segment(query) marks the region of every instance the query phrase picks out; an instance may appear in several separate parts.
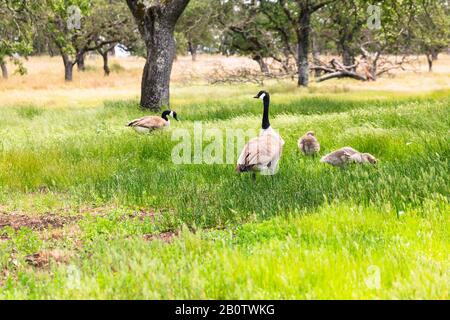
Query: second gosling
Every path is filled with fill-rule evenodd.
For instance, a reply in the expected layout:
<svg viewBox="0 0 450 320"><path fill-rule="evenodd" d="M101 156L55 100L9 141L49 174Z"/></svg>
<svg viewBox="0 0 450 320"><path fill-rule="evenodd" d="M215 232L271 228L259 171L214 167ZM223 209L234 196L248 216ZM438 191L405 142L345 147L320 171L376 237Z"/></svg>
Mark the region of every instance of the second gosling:
<svg viewBox="0 0 450 320"><path fill-rule="evenodd" d="M362 153L350 147L344 147L322 157L320 161L324 163L327 163L331 165L340 167L350 163L365 164L363 163L376 164L378 160L372 155L368 153Z"/></svg>

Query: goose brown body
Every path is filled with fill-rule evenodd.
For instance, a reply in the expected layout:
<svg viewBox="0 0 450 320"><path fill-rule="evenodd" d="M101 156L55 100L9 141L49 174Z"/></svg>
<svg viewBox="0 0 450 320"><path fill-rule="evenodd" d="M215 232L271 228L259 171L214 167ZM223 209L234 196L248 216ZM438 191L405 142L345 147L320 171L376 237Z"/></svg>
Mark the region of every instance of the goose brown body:
<svg viewBox="0 0 450 320"><path fill-rule="evenodd" d="M170 122L167 116L172 116L177 121L177 113L170 110L168 110L163 112L161 117L157 116L148 116L133 120L126 125L131 127L140 133L147 133L152 131L156 129L161 129L170 126Z"/></svg>
<svg viewBox="0 0 450 320"><path fill-rule="evenodd" d="M264 103L264 109L262 121L262 129L260 135L250 140L244 147L239 157L236 168L236 172L260 172L263 174L274 175L278 167L278 163L282 153L284 141L277 132L271 128L269 120L269 111L270 97L268 93L261 90L255 98L262 99Z"/></svg>
<svg viewBox="0 0 450 320"><path fill-rule="evenodd" d="M272 130L269 132L264 132L258 137L253 138L246 144L239 157L236 169L238 172L257 171L264 172L266 171L270 174L274 174L281 156L284 142L284 141L277 133Z"/></svg>
<svg viewBox="0 0 450 320"><path fill-rule="evenodd" d="M158 116L148 116L138 119L136 119L127 124L129 125L128 126L135 128L141 128L145 130L149 131L162 128L170 125L170 122Z"/></svg>

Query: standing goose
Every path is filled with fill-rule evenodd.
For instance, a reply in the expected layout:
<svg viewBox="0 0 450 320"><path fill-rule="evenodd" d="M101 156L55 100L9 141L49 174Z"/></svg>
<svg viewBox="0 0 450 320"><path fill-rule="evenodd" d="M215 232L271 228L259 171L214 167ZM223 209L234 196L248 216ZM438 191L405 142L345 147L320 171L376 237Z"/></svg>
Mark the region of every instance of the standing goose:
<svg viewBox="0 0 450 320"><path fill-rule="evenodd" d="M324 163L327 163L333 166L343 166L350 163L357 163L362 164L366 163L375 164L377 163L377 159L372 155L368 153L362 153L350 147L344 147L331 153L324 156L320 161Z"/></svg>
<svg viewBox="0 0 450 320"><path fill-rule="evenodd" d="M320 150L320 144L315 136L314 132L312 131L308 131L307 133L298 140L298 146L301 152L305 155L313 155L315 156Z"/></svg>
<svg viewBox="0 0 450 320"><path fill-rule="evenodd" d="M237 163L236 171L240 173L243 172L253 172L253 178L255 178L255 172L259 171L262 174L271 175L275 174L278 167L278 162L281 156L284 143L284 140L271 128L269 120L269 112L270 96L268 92L264 91L260 91L254 98L262 99L264 108L262 123L262 129L260 135L252 139L244 146Z"/></svg>
<svg viewBox="0 0 450 320"><path fill-rule="evenodd" d="M139 133L148 133L156 129L160 129L171 125L168 117L169 115L178 121L176 111L167 110L163 112L161 117L157 116L148 116L133 120L133 121L129 122L127 126L131 127Z"/></svg>

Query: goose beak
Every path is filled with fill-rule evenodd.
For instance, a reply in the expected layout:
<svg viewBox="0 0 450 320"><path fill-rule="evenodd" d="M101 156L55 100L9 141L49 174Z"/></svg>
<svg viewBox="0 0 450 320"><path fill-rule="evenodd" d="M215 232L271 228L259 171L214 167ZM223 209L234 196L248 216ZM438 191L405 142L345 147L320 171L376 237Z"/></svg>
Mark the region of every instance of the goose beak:
<svg viewBox="0 0 450 320"><path fill-rule="evenodd" d="M255 96L252 98L259 99L259 97L257 96Z"/></svg>

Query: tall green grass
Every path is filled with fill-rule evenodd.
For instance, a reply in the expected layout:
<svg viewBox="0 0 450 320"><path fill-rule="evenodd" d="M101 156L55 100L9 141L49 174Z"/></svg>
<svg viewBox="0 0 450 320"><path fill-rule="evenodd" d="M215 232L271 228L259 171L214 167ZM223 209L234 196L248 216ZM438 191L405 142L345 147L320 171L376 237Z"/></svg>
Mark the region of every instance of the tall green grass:
<svg viewBox="0 0 450 320"><path fill-rule="evenodd" d="M272 124L287 141L284 151L279 174L272 179L262 177L252 184L247 176L236 176L232 165L174 165L171 160L171 150L177 142L171 142L171 130L141 137L123 125L130 119L139 115L131 105L107 103L104 108L91 110L51 110L37 118L16 120L21 124L10 124L3 137L3 151L0 156L0 183L4 192L34 192L44 187L51 192L68 194L76 203L114 204L160 208L171 208L177 224L199 225L208 227L241 221L255 214L265 217L272 216L280 212L318 206L331 200L351 200L359 204L390 204L400 210L406 207L420 205L423 200L438 195L448 195L449 158L448 129L450 125L449 120L448 98L431 100L428 96L422 101L392 100L382 106L373 101L363 101L357 109L357 102L321 100L315 97L314 104L329 111L306 114L301 99L297 110L292 102L291 114L273 112ZM322 154L347 145L375 155L381 162L375 167L352 167L341 170L329 167L316 161L299 156L296 145L299 136L313 128L322 144ZM192 129L192 122L189 118L202 121L204 128L235 129L258 129L260 115L243 114L228 120L220 120L230 116L230 110L224 108L222 116L201 114L196 105L188 112L180 112L183 121L174 123L173 127ZM275 99L272 110L284 109ZM205 105L202 110L208 110L211 106ZM351 111L342 112L345 107Z"/></svg>
<svg viewBox="0 0 450 320"><path fill-rule="evenodd" d="M253 223L222 230L199 230L194 234L186 229L170 245L159 241L147 242L138 237L143 232L148 232L147 223L137 221L124 223L116 214L81 223L85 246L77 258L72 260L69 266L53 264L49 272L35 272L26 269L19 272L17 280L8 280L0 293L0 298L69 299L97 298L104 299L336 299L447 299L449 286L448 233L449 221L444 212L450 208L447 204L441 208L428 201L422 209L406 211L400 218L392 214L390 207L380 208L355 206L346 202L321 207L314 211L293 212L285 217L274 218L262 223ZM380 276L375 279L373 269Z"/></svg>
<svg viewBox="0 0 450 320"><path fill-rule="evenodd" d="M332 93L293 93L289 87L272 86L271 124L286 141L279 173L273 177L259 177L254 182L248 175L236 175L233 164L213 165L173 165L170 152L177 142L171 140L171 131L183 127L192 133L194 121L202 121L204 128L235 129L259 129L262 105L249 94L254 88L223 87L208 89L208 97L217 91L216 100L195 97L191 92L176 96L176 109L182 121L172 123L171 129L149 135L138 135L124 125L130 120L148 113L137 108L137 101L107 102L100 108L69 109L65 108L43 109L31 107L2 108L0 125L0 203L5 211L22 211L32 214L60 210L70 213L92 211L97 207L112 208L106 217L85 216L79 223L82 248L77 247L68 235L56 242L34 241L27 248L22 239L39 237L32 231L7 231L9 240L0 243L0 267L12 269L0 298L342 298L448 298L448 222L450 186L450 101L448 91L415 96L398 96L391 94ZM315 159L301 157L297 150L297 138L309 130L314 130L322 146L321 155L347 145L376 156L380 160L377 166L353 166L341 169L329 167ZM76 252L72 264L82 275L80 286L68 290L66 280L73 270L66 265L52 265L51 270L38 272L24 263L26 254L43 249L63 246ZM171 244L149 243L142 240L142 235L185 229L180 239ZM382 269L382 287L374 291L364 286L364 277L370 264ZM156 212L156 221L130 219L128 213L141 209ZM12 267L9 260L14 251L20 267Z"/></svg>

